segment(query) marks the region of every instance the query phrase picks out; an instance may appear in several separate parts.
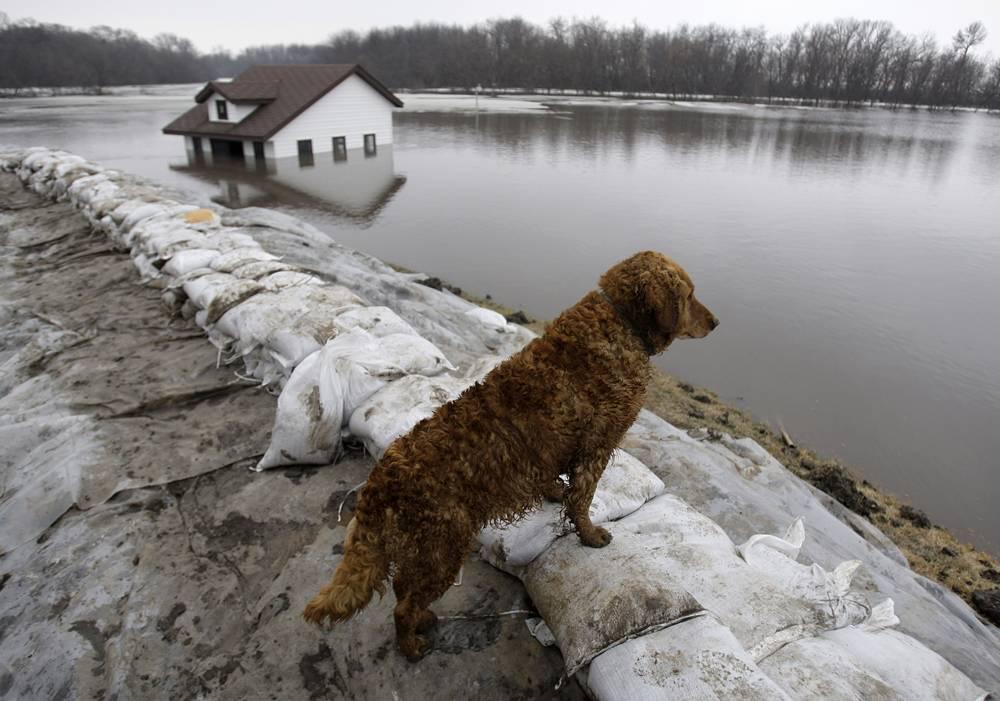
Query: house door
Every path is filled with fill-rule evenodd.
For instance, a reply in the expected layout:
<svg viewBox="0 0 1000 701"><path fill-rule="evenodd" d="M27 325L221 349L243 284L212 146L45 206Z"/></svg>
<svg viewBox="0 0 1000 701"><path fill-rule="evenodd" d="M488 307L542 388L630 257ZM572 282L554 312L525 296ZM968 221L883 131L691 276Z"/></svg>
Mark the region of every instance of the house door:
<svg viewBox="0 0 1000 701"><path fill-rule="evenodd" d="M243 145L241 141L237 141L220 139L211 139L210 142L213 162L217 164L221 161L236 161L242 163L244 159Z"/></svg>
<svg viewBox="0 0 1000 701"><path fill-rule="evenodd" d="M202 139L199 137L192 137L193 153L196 165L204 165L204 153Z"/></svg>

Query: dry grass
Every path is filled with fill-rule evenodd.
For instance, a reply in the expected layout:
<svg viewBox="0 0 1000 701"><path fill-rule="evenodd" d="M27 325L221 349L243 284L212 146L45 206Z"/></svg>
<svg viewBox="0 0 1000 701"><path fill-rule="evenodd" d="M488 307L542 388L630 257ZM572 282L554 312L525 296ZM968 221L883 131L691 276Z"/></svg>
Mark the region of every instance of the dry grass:
<svg viewBox="0 0 1000 701"><path fill-rule="evenodd" d="M913 570L948 587L973 606L972 594L977 591L1000 588L1000 560L958 539L947 530L931 523L923 513L853 474L852 470L836 460L825 458L804 446L789 446L780 433L752 418L746 411L721 402L714 392L685 383L656 368L646 398L645 407L670 423L685 430L702 427L728 433L736 437L751 437L795 474L836 499L874 524L894 542L906 556ZM443 284L469 301L508 316L515 312L489 297L479 298ZM524 325L540 335L544 331L545 321L533 320Z"/></svg>

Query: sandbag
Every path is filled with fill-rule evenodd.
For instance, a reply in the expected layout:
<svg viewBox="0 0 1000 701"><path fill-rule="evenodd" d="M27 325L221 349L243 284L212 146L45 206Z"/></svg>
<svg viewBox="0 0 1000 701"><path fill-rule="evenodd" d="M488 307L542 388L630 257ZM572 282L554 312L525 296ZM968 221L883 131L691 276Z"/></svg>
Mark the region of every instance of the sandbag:
<svg viewBox="0 0 1000 701"><path fill-rule="evenodd" d="M458 396L469 382L449 377L430 378L419 375L411 375L391 383L371 396L352 413L349 420L349 430L352 435L361 439L369 453L377 459L381 458L388 446L397 438L409 432L420 421L431 416L438 407Z"/></svg>
<svg viewBox="0 0 1000 701"><path fill-rule="evenodd" d="M210 268L212 263L220 254L217 250L200 248L191 248L176 252L162 268L163 272L175 277L183 275L197 269Z"/></svg>
<svg viewBox="0 0 1000 701"><path fill-rule="evenodd" d="M618 532L623 530L641 535L653 558L665 572L669 572L729 629L756 660L795 639L811 636L834 627L864 621L870 609L862 598L853 596L820 601L791 594L794 588L787 583L776 583L772 573L763 572L747 563L724 531L715 523L672 495L664 494L615 524Z"/></svg>
<svg viewBox="0 0 1000 701"><path fill-rule="evenodd" d="M332 285L291 288L274 293L261 292L226 312L209 332L210 339L219 347L229 352L234 352L254 366L246 368L256 377L276 379L288 374L300 361L338 333L334 320L344 311L360 306L362 300L346 288Z"/></svg>
<svg viewBox="0 0 1000 701"><path fill-rule="evenodd" d="M402 334L417 335L417 331L388 307L364 307L345 312L337 317L335 324L338 329L347 330L358 328L362 329L377 337L381 337L393 334Z"/></svg>
<svg viewBox="0 0 1000 701"><path fill-rule="evenodd" d="M869 619L862 624L825 632L815 637L801 639L784 646L759 662L761 669L794 698L820 698L838 701L861 698L877 698L920 701L955 701L984 698L986 692L939 655L908 635L888 628L898 624L890 599L874 608Z"/></svg>
<svg viewBox="0 0 1000 701"><path fill-rule="evenodd" d="M495 350L503 346L507 339L516 333L516 329L507 322L504 316L495 311L480 307L476 307L464 313L466 317L476 322L474 328L477 334L487 348L491 350Z"/></svg>
<svg viewBox="0 0 1000 701"><path fill-rule="evenodd" d="M649 556L645 539L632 533L615 532L614 548L596 549L582 546L575 538L560 538L529 566L522 580L532 600L550 629L562 652L567 675L571 675L601 652L626 640L701 612L703 608L674 577L656 564L655 558Z"/></svg>
<svg viewBox="0 0 1000 701"><path fill-rule="evenodd" d="M495 566L510 572L529 564L552 543L558 538L573 531L563 516L561 504L545 503L522 520L503 528L487 527L480 532L478 539L481 545L481 556ZM665 484L641 462L624 451L619 450L614 452L599 481L589 511L593 523L604 523L627 516L664 491Z"/></svg>
<svg viewBox="0 0 1000 701"><path fill-rule="evenodd" d="M406 335L407 343L403 344L390 337L388 343L358 327L340 333L301 363L293 372L281 394L270 447L258 465L257 470L295 462L324 463L332 461L339 447L340 427L360 405L388 382L435 363L430 356L439 356L441 351L419 336Z"/></svg>
<svg viewBox="0 0 1000 701"><path fill-rule="evenodd" d="M219 254L217 258L213 260L211 267L216 271L228 273L239 267L250 263L262 261L273 261L278 260L278 256L268 253L255 243L254 245L237 248Z"/></svg>
<svg viewBox="0 0 1000 701"><path fill-rule="evenodd" d="M585 685L593 697L602 701L657 701L665 699L723 699L762 701L786 701L807 697L786 694L782 687L764 673L726 627L720 624L713 616L707 614L688 618L668 627L625 642L604 652L593 659L586 673Z"/></svg>
<svg viewBox="0 0 1000 701"><path fill-rule="evenodd" d="M240 280L224 273L211 273L186 281L183 286L184 291L192 302L199 308L207 310L207 324L213 324L233 307L262 290L262 286L254 280Z"/></svg>
<svg viewBox="0 0 1000 701"><path fill-rule="evenodd" d="M288 288L309 285L322 285L324 281L313 275L301 271L286 270L282 271L277 271L260 278L259 281L266 290L273 292Z"/></svg>

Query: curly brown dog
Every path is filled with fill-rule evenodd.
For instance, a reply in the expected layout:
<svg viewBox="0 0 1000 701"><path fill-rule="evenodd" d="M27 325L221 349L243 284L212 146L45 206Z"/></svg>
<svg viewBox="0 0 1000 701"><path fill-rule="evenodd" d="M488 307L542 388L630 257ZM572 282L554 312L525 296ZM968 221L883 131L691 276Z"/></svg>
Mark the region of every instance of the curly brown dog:
<svg viewBox="0 0 1000 701"><path fill-rule="evenodd" d="M600 287L560 315L541 336L494 369L486 378L394 442L371 472L347 532L344 555L330 583L305 607L304 618L315 623L345 620L367 605L375 590L383 595L390 572L397 602L394 613L399 650L413 661L427 653L428 641L419 634L434 625L437 617L427 608L452 585L474 538L486 524L510 522L547 498L561 501L583 544L593 547L607 546L612 535L591 522L588 509L605 465L641 408L650 371L649 357L666 349L675 338L704 338L719 322L693 295L694 285L683 269L661 253L641 252L614 266L600 278ZM560 475L569 474L569 486L564 488Z"/></svg>

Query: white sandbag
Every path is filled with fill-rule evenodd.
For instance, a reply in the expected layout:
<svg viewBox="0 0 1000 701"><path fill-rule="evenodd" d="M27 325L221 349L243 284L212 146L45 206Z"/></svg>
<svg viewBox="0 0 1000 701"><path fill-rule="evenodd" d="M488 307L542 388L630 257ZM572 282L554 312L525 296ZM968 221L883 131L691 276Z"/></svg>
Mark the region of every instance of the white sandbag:
<svg viewBox="0 0 1000 701"><path fill-rule="evenodd" d="M458 396L466 385L465 381L447 377L429 378L418 375L413 375L398 380L381 389L356 408L349 418L349 430L352 435L362 439L369 453L377 459L381 458L388 446L397 438L407 433L420 421L432 415L437 408Z"/></svg>
<svg viewBox="0 0 1000 701"><path fill-rule="evenodd" d="M220 255L217 250L198 248L191 248L176 252L161 269L171 276L178 277L194 270L211 267L211 263Z"/></svg>
<svg viewBox="0 0 1000 701"><path fill-rule="evenodd" d="M248 263L260 261L273 261L278 259L278 256L265 252L259 245L255 244L254 245L233 249L219 255L213 262L212 266L216 271L228 273L237 268Z"/></svg>
<svg viewBox="0 0 1000 701"><path fill-rule="evenodd" d="M216 328L228 337L237 341L234 351L245 356L263 345L271 350L282 367L290 368L339 332L334 323L337 316L346 310L360 306L362 300L344 287L331 285L285 289L276 293L263 292L238 305L219 318Z"/></svg>
<svg viewBox="0 0 1000 701"><path fill-rule="evenodd" d="M299 396L298 400L286 399L284 406L301 413L303 407L311 404L313 387L319 384L324 389L320 393L322 412L312 411L312 415L319 417L304 430L300 418L285 420L280 402L270 448L256 469L263 469L296 461L327 462L333 458L339 445L339 440L330 448L325 438L331 429L327 426L317 427L314 422L337 420L337 437L342 422L346 422L358 407L388 382L410 373L410 361L417 360L411 367L427 365L427 359L421 359L415 349L429 347L436 353L440 353L432 344L417 336L409 336L410 344L405 347L387 344L359 327L340 333L296 368L281 394L282 399L288 393ZM318 378L311 385L299 370L312 357L318 357L310 366L309 376ZM335 395L341 398L339 413L331 404ZM325 440L317 442L312 436L322 435ZM288 460L288 455L294 456L297 460Z"/></svg>
<svg viewBox="0 0 1000 701"><path fill-rule="evenodd" d="M288 288L309 285L322 285L324 281L317 277L301 271L295 271L287 270L285 271L278 271L260 278L259 281L266 290L273 292Z"/></svg>
<svg viewBox="0 0 1000 701"><path fill-rule="evenodd" d="M419 335L407 333L394 333L378 337L378 344L383 352L397 364L404 374L416 374L430 377L456 369L436 346Z"/></svg>
<svg viewBox="0 0 1000 701"><path fill-rule="evenodd" d="M365 307L351 310L337 316L335 324L339 330L348 330L358 328L362 329L377 337L387 336L391 334L402 334L417 335L417 331L388 307Z"/></svg>
<svg viewBox="0 0 1000 701"><path fill-rule="evenodd" d="M857 622L868 605L862 597L849 591L853 577L861 564L859 560L844 561L830 573L818 564L807 566L795 561L805 540L805 531L802 519L796 519L787 530L784 537L764 534L755 534L737 549L744 561L767 577L791 596L819 605L828 606L832 617L831 626L838 627Z"/></svg>
<svg viewBox="0 0 1000 701"><path fill-rule="evenodd" d="M482 557L499 568L511 572L530 563L558 538L571 532L572 528L564 519L560 505L545 503L525 518L503 528L487 527L480 532L478 539L482 547L480 553ZM589 512L592 522L598 524L625 517L664 491L665 484L640 461L624 451L617 450L613 454L598 483Z"/></svg>
<svg viewBox="0 0 1000 701"><path fill-rule="evenodd" d="M676 622L702 611L702 606L670 573L657 566L655 557L650 557L644 537L631 533L617 531L613 547L598 549L584 547L573 537L560 538L527 568L523 581L532 601L550 629L562 652L567 675L571 675L605 650L628 639Z"/></svg>
<svg viewBox="0 0 1000 701"><path fill-rule="evenodd" d="M275 421L268 450L256 466L257 471L284 464L324 464L332 461L336 456L340 443L340 433L343 411L343 402L340 379L331 364L324 362L323 351L317 351L303 360L292 374L279 397Z"/></svg>
<svg viewBox="0 0 1000 701"><path fill-rule="evenodd" d="M292 266L279 260L274 260L270 261L254 261L246 263L232 270L231 274L235 277L243 279L258 279L276 272L290 270L294 270L294 266Z"/></svg>
<svg viewBox="0 0 1000 701"><path fill-rule="evenodd" d="M466 312L465 316L475 322L474 329L487 348L491 350L495 350L503 346L507 339L516 333L515 328L508 324L504 316L495 311L480 307L476 307Z"/></svg>
<svg viewBox="0 0 1000 701"><path fill-rule="evenodd" d="M263 289L255 280L240 280L224 273L211 273L186 281L183 286L184 291L192 302L199 308L208 310L207 323L214 323L230 309Z"/></svg>
<svg viewBox="0 0 1000 701"><path fill-rule="evenodd" d="M585 684L593 697L602 701L658 701L666 699L730 699L768 701L791 700L784 690L764 673L742 647L729 630L710 615L700 615L683 620L674 625L625 642L602 653L592 661L587 671ZM796 699L808 697L792 695Z"/></svg>
<svg viewBox="0 0 1000 701"><path fill-rule="evenodd" d="M204 247L218 250L221 252L227 252L241 248L251 248L258 245L256 241L253 237L246 233L236 229L223 229L213 233L206 233L206 238L204 242Z"/></svg>
<svg viewBox="0 0 1000 701"><path fill-rule="evenodd" d="M799 640L781 648L760 662L760 668L795 698L821 698L836 701L863 698L878 698L921 701L956 701L982 698L986 692L938 654L911 637L888 628L899 623L893 611L892 601L888 600L873 608L871 616L865 623L822 633L818 636Z"/></svg>
<svg viewBox="0 0 1000 701"><path fill-rule="evenodd" d="M664 494L649 502L641 509L615 524L616 533L623 530L641 535L659 567L670 573L729 629L756 660L793 640L814 635L838 625L863 621L868 616L868 607L863 600L847 597L840 601L817 601L792 595L788 584L775 582L771 575L747 564L725 532L715 523L672 495Z"/></svg>
<svg viewBox="0 0 1000 701"><path fill-rule="evenodd" d="M379 356L375 339L361 329L347 332L324 345L322 349L308 356L292 373L279 398L278 408L269 448L256 467L257 471L280 465L301 463L310 464L326 464L335 458L340 445L340 431L345 415L345 405L352 410L389 381L391 376L380 376L379 371L387 369L386 359Z"/></svg>

